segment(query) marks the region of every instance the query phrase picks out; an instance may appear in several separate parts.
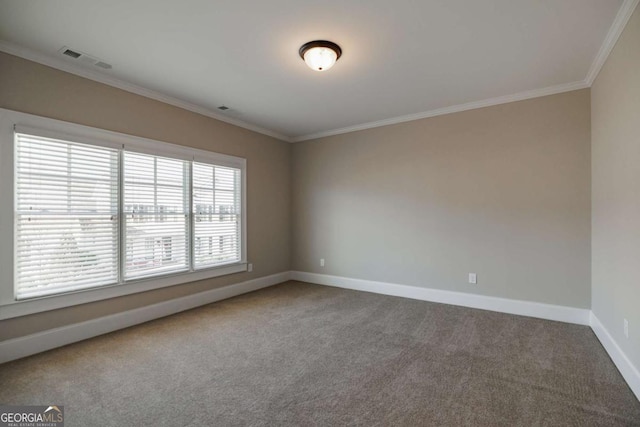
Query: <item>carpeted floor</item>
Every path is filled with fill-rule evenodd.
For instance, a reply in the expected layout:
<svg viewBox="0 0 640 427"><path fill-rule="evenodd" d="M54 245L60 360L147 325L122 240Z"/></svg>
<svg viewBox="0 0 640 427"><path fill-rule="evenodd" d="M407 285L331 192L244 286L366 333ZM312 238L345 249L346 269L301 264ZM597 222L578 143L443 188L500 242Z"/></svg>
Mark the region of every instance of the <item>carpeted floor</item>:
<svg viewBox="0 0 640 427"><path fill-rule="evenodd" d="M4 404L65 404L66 426L142 426L357 425L588 426L640 425L640 405L589 327L293 282L273 287L9 363L0 366L0 402Z"/></svg>

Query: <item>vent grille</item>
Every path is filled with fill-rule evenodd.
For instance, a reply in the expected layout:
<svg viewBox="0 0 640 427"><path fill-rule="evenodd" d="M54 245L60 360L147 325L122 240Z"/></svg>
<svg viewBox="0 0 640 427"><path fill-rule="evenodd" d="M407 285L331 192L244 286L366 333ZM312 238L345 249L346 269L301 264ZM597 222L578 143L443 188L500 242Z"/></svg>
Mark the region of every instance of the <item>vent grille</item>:
<svg viewBox="0 0 640 427"><path fill-rule="evenodd" d="M80 57L81 55L81 54L70 49L65 49L63 52L63 54L73 58L76 59Z"/></svg>
<svg viewBox="0 0 640 427"><path fill-rule="evenodd" d="M71 49L65 46L58 50L61 54L85 64L95 66L107 70L112 68L111 65L95 57L77 50Z"/></svg>

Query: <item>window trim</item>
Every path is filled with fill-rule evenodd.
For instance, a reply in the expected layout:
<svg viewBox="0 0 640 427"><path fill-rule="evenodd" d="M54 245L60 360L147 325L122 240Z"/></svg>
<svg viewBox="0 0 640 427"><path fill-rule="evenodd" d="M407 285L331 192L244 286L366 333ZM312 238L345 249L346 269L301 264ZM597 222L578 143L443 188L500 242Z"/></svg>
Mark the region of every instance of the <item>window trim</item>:
<svg viewBox="0 0 640 427"><path fill-rule="evenodd" d="M110 131L42 117L0 108L0 199L12 202L0 204L0 278L0 320L92 302L158 289L241 272L247 271L247 254L246 159ZM241 218L240 231L241 257L239 262L206 268L138 279L87 289L16 301L14 294L14 247L15 167L15 154L14 131L24 133L29 133L41 136L149 154L236 168L241 169ZM193 251L192 244L188 250Z"/></svg>

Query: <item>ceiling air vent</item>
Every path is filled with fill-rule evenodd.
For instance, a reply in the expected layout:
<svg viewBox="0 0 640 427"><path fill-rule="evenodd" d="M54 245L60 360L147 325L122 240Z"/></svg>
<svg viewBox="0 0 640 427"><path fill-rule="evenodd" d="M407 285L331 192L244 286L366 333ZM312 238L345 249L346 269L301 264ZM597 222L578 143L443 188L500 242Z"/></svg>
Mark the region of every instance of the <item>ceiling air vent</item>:
<svg viewBox="0 0 640 427"><path fill-rule="evenodd" d="M75 59L79 58L81 55L81 54L70 49L64 49L63 47L64 51L62 52L65 56L66 55Z"/></svg>
<svg viewBox="0 0 640 427"><path fill-rule="evenodd" d="M96 66L103 69L110 69L113 67L111 65L97 58L85 53L75 50L69 48L65 46L58 51L62 54L68 57L88 65Z"/></svg>
<svg viewBox="0 0 640 427"><path fill-rule="evenodd" d="M111 69L112 67L111 65L101 61L98 61L95 65L101 68L106 69Z"/></svg>

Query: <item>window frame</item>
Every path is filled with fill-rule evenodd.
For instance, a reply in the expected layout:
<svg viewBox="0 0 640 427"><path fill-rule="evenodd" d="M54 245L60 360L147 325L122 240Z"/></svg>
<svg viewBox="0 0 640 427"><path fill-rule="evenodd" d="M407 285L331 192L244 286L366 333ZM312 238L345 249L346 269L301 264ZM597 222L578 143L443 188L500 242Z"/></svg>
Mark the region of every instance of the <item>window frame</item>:
<svg viewBox="0 0 640 427"><path fill-rule="evenodd" d="M167 156L150 156L156 165L159 159L177 160L182 162L182 171L183 179L181 189L183 200L183 208L187 209L181 214L186 214L183 221L185 248L185 258L186 264L177 269L163 266L147 273L138 271L134 268L129 271L128 243L130 238L129 229L134 230L136 221L128 221L128 216L135 213L135 207L131 213L127 209L127 185L137 185L133 183L127 184L126 178L127 160L127 155L131 153L135 155L140 153L134 153L123 147L123 150L119 152L120 156L119 179L119 213L120 247L125 249L120 254L120 259L126 259L126 262L121 262L119 280L128 283L143 278L160 277L176 273L184 273L193 271L190 254L191 250L190 245L192 241L191 219L192 213L188 206L192 196L190 181L192 162L188 160L171 158ZM153 253L154 265L157 256L164 263L166 256L166 244L165 235L156 240L157 236L153 236ZM156 217L158 213L154 214L143 212L138 215L139 224L145 224L144 218ZM159 186L154 171L153 186L155 190ZM132 204L140 206L139 201Z"/></svg>
<svg viewBox="0 0 640 427"><path fill-rule="evenodd" d="M143 292L156 289L247 271L247 217L246 190L247 184L246 159L169 143L42 117L0 108L0 199L12 203L0 203L0 320ZM125 281L93 288L20 300L15 299L15 278L14 232L16 196L15 187L15 151L14 132L29 133L40 136L141 153L240 169L241 182L240 261L219 266L197 269ZM196 243L190 239L188 249L192 258ZM189 222L193 222L193 212L191 208Z"/></svg>

